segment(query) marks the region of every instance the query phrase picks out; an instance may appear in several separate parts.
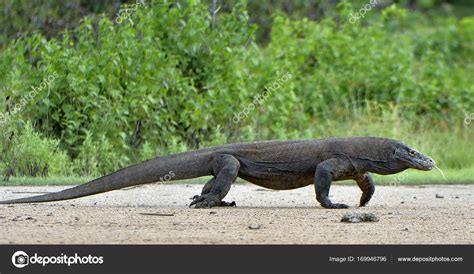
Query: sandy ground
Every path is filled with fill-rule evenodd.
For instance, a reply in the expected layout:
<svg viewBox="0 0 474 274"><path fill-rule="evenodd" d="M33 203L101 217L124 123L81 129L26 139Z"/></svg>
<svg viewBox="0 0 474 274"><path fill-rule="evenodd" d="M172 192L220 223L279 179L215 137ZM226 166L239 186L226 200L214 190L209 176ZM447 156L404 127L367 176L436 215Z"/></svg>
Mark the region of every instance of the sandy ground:
<svg viewBox="0 0 474 274"><path fill-rule="evenodd" d="M357 187L333 185L331 195L334 202L343 202L351 205L351 209L327 210L316 204L312 187L288 191L274 191L247 184L234 185L225 200L237 202L237 208L187 209L191 197L200 192L201 185L170 184L166 185L150 185L116 191L69 201L41 204L0 205L0 244L192 244L196 243L213 244L421 244L474 244L474 215L473 206L474 186L461 185L451 186L418 186L414 187L390 186L379 186L369 206L364 208L355 207L361 194ZM65 187L0 187L0 199L14 198L63 189ZM379 218L379 222L363 223L340 223L342 215L347 212L372 212ZM444 198L436 198L437 193Z"/></svg>

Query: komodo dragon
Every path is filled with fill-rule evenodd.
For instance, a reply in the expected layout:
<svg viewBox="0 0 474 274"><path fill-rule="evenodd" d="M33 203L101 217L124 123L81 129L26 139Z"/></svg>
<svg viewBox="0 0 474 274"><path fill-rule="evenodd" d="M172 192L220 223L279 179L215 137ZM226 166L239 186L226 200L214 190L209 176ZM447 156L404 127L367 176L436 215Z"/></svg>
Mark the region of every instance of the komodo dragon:
<svg viewBox="0 0 474 274"><path fill-rule="evenodd" d="M432 159L396 140L372 137L349 137L347 138L336 138L305 140L271 141L231 144L161 157L130 166L84 184L57 192L36 196L4 201L0 201L0 204L33 203L57 201L77 198L132 186L156 182L164 175L172 171L176 175L171 179L180 180L212 175L214 177L205 184L200 195L196 195L190 205L199 208L230 205L222 201L230 189L237 177L266 188L277 190L294 189L314 184L316 193L316 200L325 208L348 208L345 204L333 203L328 197L332 181L351 179L355 180L362 191L360 206L366 206L375 191L374 183L369 172L385 175L398 173L409 168L421 170L430 170L436 165Z"/></svg>

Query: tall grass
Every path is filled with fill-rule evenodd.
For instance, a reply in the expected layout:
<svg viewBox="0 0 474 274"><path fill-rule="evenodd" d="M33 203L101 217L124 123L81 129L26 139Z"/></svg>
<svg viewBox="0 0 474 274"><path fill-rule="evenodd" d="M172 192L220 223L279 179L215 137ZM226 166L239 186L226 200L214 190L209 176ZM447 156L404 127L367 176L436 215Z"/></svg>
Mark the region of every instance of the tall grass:
<svg viewBox="0 0 474 274"><path fill-rule="evenodd" d="M389 105L384 107L371 105L358 113L354 113L351 118L344 121L339 121L332 119L327 122L331 125L326 127L328 134L332 136L375 136L391 138L399 140L434 158L441 168L451 168L458 169L472 167L474 166L474 129L462 124L463 122L463 117L455 117L448 120L434 120L429 117L423 116L414 116L410 119L403 113L405 106Z"/></svg>
<svg viewBox="0 0 474 274"><path fill-rule="evenodd" d="M77 29L66 32L56 39L48 39L38 34L13 41L0 55L0 93L6 94L0 98L0 121L22 97L51 73L56 72L58 76L51 85L22 107L20 112L0 130L1 172L25 176L30 162L48 172L34 173L40 175L62 175L97 176L154 156L234 142L275 139L324 138L332 136L377 136L398 139L432 157L445 169L470 169L474 164L474 125L463 125L463 111L474 112L474 86L472 81L474 29L474 16L461 19L443 17L427 25L424 14L415 15L394 5L380 12L372 11L373 18L351 24L346 20L354 10L347 0L338 5L338 16L315 21L304 18L295 20L285 15L274 15L271 39L265 46L255 43L255 26L251 25L244 0L235 5L230 13L220 12L215 23L209 14L208 5L192 0L186 5L162 5L160 1L153 1L134 12L133 22L117 25L107 17L102 17L96 22L86 17ZM233 122L233 117L286 72L294 76L239 123ZM24 124L31 124L31 130L26 132Z"/></svg>
<svg viewBox="0 0 474 274"><path fill-rule="evenodd" d="M265 131L263 135L267 135L271 139L289 139L364 136L370 136L390 138L399 140L427 155L433 157L440 168L453 169L474 168L474 125L463 125L463 117L446 118L446 120L432 119L428 116L414 116L408 119L404 111L408 106L391 104L384 105L373 102L366 102L365 107L359 107L351 109L336 109L331 113L317 117L303 130L298 130L271 132ZM240 130L245 133L239 141L252 141L260 138L254 126ZM339 112L339 118L334 117L334 112Z"/></svg>

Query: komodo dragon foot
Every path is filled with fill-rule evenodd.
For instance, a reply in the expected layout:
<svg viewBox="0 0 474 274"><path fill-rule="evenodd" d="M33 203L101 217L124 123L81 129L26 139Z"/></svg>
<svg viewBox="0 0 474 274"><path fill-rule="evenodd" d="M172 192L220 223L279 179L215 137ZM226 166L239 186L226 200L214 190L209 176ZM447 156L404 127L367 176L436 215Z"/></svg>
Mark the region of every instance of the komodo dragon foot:
<svg viewBox="0 0 474 274"><path fill-rule="evenodd" d="M332 204L327 204L323 205L324 208L331 209L344 209L349 208L349 206L345 204L341 203L330 203Z"/></svg>
<svg viewBox="0 0 474 274"><path fill-rule="evenodd" d="M229 202L222 201L217 198L216 196L209 194L205 194L201 195L196 195L191 199L193 200L189 206L190 207L194 205L194 208L202 208L221 207L235 207L236 205L235 201Z"/></svg>

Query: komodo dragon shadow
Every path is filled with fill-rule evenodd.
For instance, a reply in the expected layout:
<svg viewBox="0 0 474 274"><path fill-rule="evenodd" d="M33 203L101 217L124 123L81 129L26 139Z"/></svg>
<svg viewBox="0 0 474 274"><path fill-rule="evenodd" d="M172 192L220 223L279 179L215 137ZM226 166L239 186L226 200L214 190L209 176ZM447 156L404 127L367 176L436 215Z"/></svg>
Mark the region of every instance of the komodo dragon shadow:
<svg viewBox="0 0 474 274"><path fill-rule="evenodd" d="M346 204L334 203L328 198L331 182L349 179L355 180L362 192L359 206L365 206L374 194L375 188L370 172L384 175L397 173L410 168L421 170L430 170L436 165L432 159L396 140L372 137L350 137L307 140L268 141L232 144L156 158L145 162L130 166L84 184L57 192L36 196L4 201L0 201L0 204L33 203L57 201L77 198L132 186L156 182L165 174L172 171L176 174L171 180L180 180L212 175L214 177L205 184L200 195L196 195L190 205L196 208L204 208L229 205L221 200L226 196L237 177L266 188L277 190L294 189L314 184L316 193L316 200L325 208L348 208Z"/></svg>

